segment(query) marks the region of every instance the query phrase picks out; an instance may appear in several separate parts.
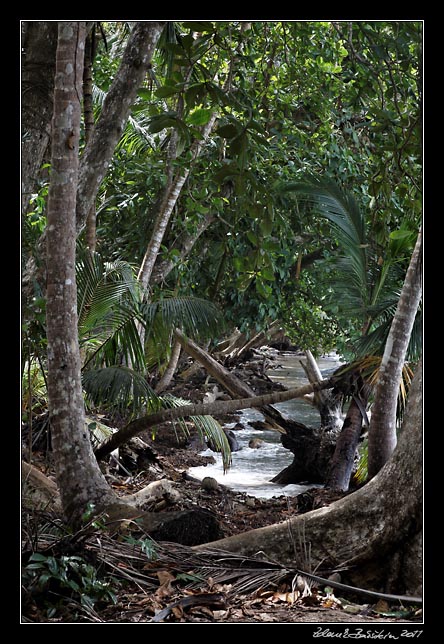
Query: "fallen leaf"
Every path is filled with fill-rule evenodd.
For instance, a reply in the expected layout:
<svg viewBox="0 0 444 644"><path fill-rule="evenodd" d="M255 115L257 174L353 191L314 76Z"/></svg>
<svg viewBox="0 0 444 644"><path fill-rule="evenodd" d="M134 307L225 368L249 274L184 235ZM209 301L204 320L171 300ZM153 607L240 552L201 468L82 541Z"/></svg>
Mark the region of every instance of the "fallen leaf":
<svg viewBox="0 0 444 644"><path fill-rule="evenodd" d="M179 619L183 617L183 610L181 606L180 605L172 607L171 611L176 618Z"/></svg>
<svg viewBox="0 0 444 644"><path fill-rule="evenodd" d="M258 613L257 617L259 618L259 621L273 622L278 621L279 618L275 616L268 613Z"/></svg>
<svg viewBox="0 0 444 644"><path fill-rule="evenodd" d="M380 599L373 608L372 610L377 613L386 613L390 611L390 607L387 601Z"/></svg>
<svg viewBox="0 0 444 644"><path fill-rule="evenodd" d="M164 598L171 595L174 591L172 584L173 581L175 581L175 577L172 574L165 570L157 571L157 576L159 580L160 585L158 589L156 590L155 595L158 598Z"/></svg>
<svg viewBox="0 0 444 644"><path fill-rule="evenodd" d="M216 610L214 611L213 612L213 617L216 619L224 619L227 617L228 617L230 611L228 610Z"/></svg>

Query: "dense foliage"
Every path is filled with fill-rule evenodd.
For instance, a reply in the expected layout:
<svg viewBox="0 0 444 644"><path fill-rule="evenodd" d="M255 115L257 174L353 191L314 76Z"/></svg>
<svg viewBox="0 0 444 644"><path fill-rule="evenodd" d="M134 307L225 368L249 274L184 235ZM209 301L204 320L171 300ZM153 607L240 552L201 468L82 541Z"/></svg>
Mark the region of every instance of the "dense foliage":
<svg viewBox="0 0 444 644"><path fill-rule="evenodd" d="M282 320L297 346L317 352L337 346L344 353L357 353L354 341L375 331L371 317L350 313L350 296L337 297L337 286L348 287L336 258L345 251L334 225L302 198L280 187L314 176L333 181L356 201L371 249L369 271L378 277L389 267L391 296L383 302L396 300L415 240L421 213L421 160L422 22L223 22L168 22L160 39L155 59L137 100L97 200L97 248L105 261L124 261L139 267L152 233L164 186L172 175L185 169L190 170L171 217L157 262L158 274L150 286L155 298L166 290L177 296L194 296L211 300L223 310L228 324L253 333L276 319ZM95 118L120 62L129 29L126 23L104 22L96 26L96 50L93 65ZM48 172L46 168L24 224L25 256L32 251L44 225ZM215 112L217 119L198 156L193 158L192 147ZM42 304L37 289L33 306L38 312ZM35 314L30 311L27 332L35 324ZM368 300L367 306L382 305Z"/></svg>

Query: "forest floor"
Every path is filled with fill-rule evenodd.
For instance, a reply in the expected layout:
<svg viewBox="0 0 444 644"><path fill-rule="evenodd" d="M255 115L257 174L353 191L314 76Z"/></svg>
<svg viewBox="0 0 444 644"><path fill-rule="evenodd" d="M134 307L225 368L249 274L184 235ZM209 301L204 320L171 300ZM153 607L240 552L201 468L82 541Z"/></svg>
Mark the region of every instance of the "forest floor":
<svg viewBox="0 0 444 644"><path fill-rule="evenodd" d="M189 571L184 564L189 546L177 546L173 543L153 543L154 556L140 560L132 553L132 563L128 566L128 552L120 550L123 545L148 535L141 534L136 522L128 525L125 534L114 535L112 542L99 531L66 546L61 545L61 555L80 556L87 561L97 562L108 547L116 582L113 600L92 602L66 600L60 573L57 588L64 600L56 602L57 609L48 608L47 593L40 595L34 584L32 594L24 583L22 605L25 623L145 623L149 622L180 623L307 623L313 637L333 637L333 632L326 624L341 625L343 637L390 637L393 627L399 632L419 632L423 613L415 608L388 604L384 601L368 602L368 597L356 595L346 597L330 588L307 584L295 588L295 575L287 575L278 581L270 579L247 593L230 581L230 575L219 577L201 573L190 560ZM157 429L155 439L148 435L139 436L145 444L129 445L121 450L121 459L126 471L117 471L110 463L104 466L104 473L118 495L132 494L152 481L166 479L173 482L180 495L173 503L154 505L145 509L156 512L200 509L216 519L218 533L215 538L226 537L275 523L283 522L297 514L328 505L344 495L315 487L296 497L278 496L268 499L258 499L217 484L209 489L187 474L188 468L212 462L212 456L200 456L195 433L190 425L190 438L177 435L167 423ZM203 376L198 374L191 382L173 384L169 392L195 402L203 398L199 381ZM31 517L25 514L22 527L24 535L21 549L28 554L39 540L36 516ZM254 380L254 388L258 393L277 388L270 380L253 374L250 369L247 377ZM48 453L35 452L33 464L48 475ZM180 566L172 564L169 558L170 554L183 560ZM53 515L42 518L48 523L56 524L59 519ZM218 418L219 422L234 422L236 415L225 418ZM53 541L46 551L54 553L56 549ZM97 553L97 543L101 543L101 551ZM142 581L143 570L148 577Z"/></svg>

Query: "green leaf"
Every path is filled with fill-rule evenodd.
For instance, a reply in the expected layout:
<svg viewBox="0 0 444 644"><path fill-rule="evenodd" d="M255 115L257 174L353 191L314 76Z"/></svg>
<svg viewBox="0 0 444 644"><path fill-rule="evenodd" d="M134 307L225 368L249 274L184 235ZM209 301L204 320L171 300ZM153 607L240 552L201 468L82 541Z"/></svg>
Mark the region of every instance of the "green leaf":
<svg viewBox="0 0 444 644"><path fill-rule="evenodd" d="M212 110L205 108L197 108L189 115L188 120L189 124L197 126L202 126L209 122L212 115Z"/></svg>
<svg viewBox="0 0 444 644"><path fill-rule="evenodd" d="M267 267L265 267L261 269L260 274L261 277L269 281L275 281L275 277L274 273L272 269Z"/></svg>
<svg viewBox="0 0 444 644"><path fill-rule="evenodd" d="M412 231L403 229L393 230L389 235L390 239L395 240L400 240L410 238L413 236Z"/></svg>
<svg viewBox="0 0 444 644"><path fill-rule="evenodd" d="M152 98L152 91L151 89L141 88L137 91L137 95L141 98L145 100L151 100Z"/></svg>
<svg viewBox="0 0 444 644"><path fill-rule="evenodd" d="M263 283L260 279L257 279L255 285L257 293L266 299L271 295L272 291L271 287L267 284Z"/></svg>
<svg viewBox="0 0 444 644"><path fill-rule="evenodd" d="M259 223L259 226L261 231L264 236L267 236L271 234L273 227L273 222L271 218L268 214L265 214L263 218Z"/></svg>
<svg viewBox="0 0 444 644"><path fill-rule="evenodd" d="M250 230L246 232L247 238L248 238L252 245L256 247L258 244L258 239L254 232Z"/></svg>
<svg viewBox="0 0 444 644"><path fill-rule="evenodd" d="M36 561L45 562L47 561L47 556L37 552L35 552L29 557L29 561L32 562Z"/></svg>
<svg viewBox="0 0 444 644"><path fill-rule="evenodd" d="M176 85L172 86L166 85L156 89L155 94L158 98L167 98L176 94L180 91L181 88Z"/></svg>
<svg viewBox="0 0 444 644"><path fill-rule="evenodd" d="M158 115L160 116L152 117L151 122L148 128L151 133L156 133L166 128L176 126L177 124L177 119L167 115Z"/></svg>
<svg viewBox="0 0 444 644"><path fill-rule="evenodd" d="M235 125L231 124L227 124L227 125L222 126L216 130L216 134L217 134L223 138L230 139L231 139L238 135L239 131L237 127Z"/></svg>
<svg viewBox="0 0 444 644"><path fill-rule="evenodd" d="M194 32L210 32L214 31L214 26L212 22L194 21L190 21L188 22L184 22L183 25L184 28Z"/></svg>

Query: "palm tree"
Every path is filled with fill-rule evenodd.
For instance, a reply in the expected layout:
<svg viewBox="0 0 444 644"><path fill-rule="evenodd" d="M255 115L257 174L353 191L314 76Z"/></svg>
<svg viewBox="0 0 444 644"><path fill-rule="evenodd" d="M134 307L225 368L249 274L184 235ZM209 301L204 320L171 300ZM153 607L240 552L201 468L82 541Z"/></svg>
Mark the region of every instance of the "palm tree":
<svg viewBox="0 0 444 644"><path fill-rule="evenodd" d="M134 267L121 259L106 263L99 254L79 249L76 276L78 287L78 305L80 346L83 358L82 371L82 382L88 401L93 404L123 409L133 417L143 412L151 412L185 403L170 395L158 396L149 384L145 376L146 369L168 360L170 356L174 330L179 325L190 338L210 335L221 328L220 314L216 307L206 300L190 297L179 297L167 294L157 301L146 302ZM222 454L224 464L228 468L231 456L225 435L220 426L212 417L192 417L200 437L213 441ZM143 325L145 344L141 342L138 325ZM188 429L184 423L179 423L180 429L186 433Z"/></svg>
<svg viewBox="0 0 444 644"><path fill-rule="evenodd" d="M77 246L76 277L78 292L78 329L81 358L82 384L87 404L93 407L101 406L111 410L121 410L132 419L140 413L153 412L187 403L170 395L158 396L150 385L145 375L148 364L151 368L168 361L173 341L174 329L179 325L187 335L194 338L211 334L220 328L220 313L210 302L197 298L168 295L157 301L143 303L141 286L136 277L136 269L127 262L119 259L110 262L104 261L100 255ZM217 421L209 416L196 416L191 419L202 439L212 441L221 452L225 467L229 467L231 455L225 435ZM142 324L145 331L145 347L141 342L136 323ZM29 355L27 365L33 365L34 372L38 356ZM188 429L186 423L178 422L179 429L187 435Z"/></svg>
<svg viewBox="0 0 444 644"><path fill-rule="evenodd" d="M371 395L371 386L379 369L400 295L400 282L403 276L402 267L408 246L415 233L403 227L391 234L383 257L370 235L362 212L353 196L343 190L331 179L310 175L299 181L279 186L279 191L296 193L299 199L313 206L317 214L330 222L341 253L335 262L336 275L332 283L332 290L336 305L348 321L358 320L362 334L354 342L355 360L352 365L357 378L365 377L357 389L354 378L354 390L347 393L351 399L351 406L342 431L338 438L327 485L347 490L353 467L356 449L362 429L364 413L360 413L359 408L364 412ZM416 360L420 349L420 320L417 319L408 338L409 343L408 358ZM397 405L398 413L403 405ZM380 433L378 441L383 440ZM404 361L404 355L401 366L401 372Z"/></svg>

